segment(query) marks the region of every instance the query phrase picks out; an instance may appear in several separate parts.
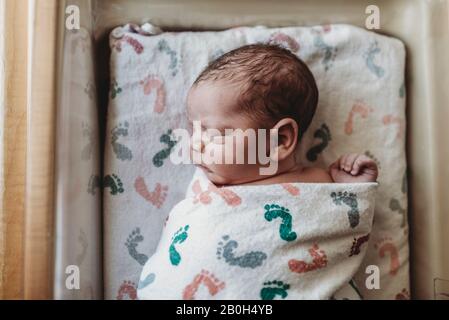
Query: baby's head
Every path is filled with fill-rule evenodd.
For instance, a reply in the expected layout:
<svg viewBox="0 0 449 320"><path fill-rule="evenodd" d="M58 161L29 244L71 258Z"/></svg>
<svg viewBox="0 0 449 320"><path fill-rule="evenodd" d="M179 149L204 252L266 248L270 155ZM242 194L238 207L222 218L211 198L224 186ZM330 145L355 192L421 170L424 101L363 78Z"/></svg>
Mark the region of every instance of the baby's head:
<svg viewBox="0 0 449 320"><path fill-rule="evenodd" d="M220 148L225 149L224 139L225 129L278 129L278 142L276 146L267 147L267 156L278 161L278 174L288 169L295 161L295 153L300 139L309 126L315 113L318 100L318 90L313 76L306 64L290 51L276 45L255 44L241 47L225 54L214 61L199 75L189 92L187 100L187 114L190 122L201 121L202 130L216 129L216 133L193 142L193 153L201 153L205 151L209 142L215 150ZM209 164L203 168L211 181L217 184L239 184L267 178L260 174L260 168L267 165L259 162L251 164L245 151L245 164ZM248 150L248 140L234 142L233 150L240 150L238 144L244 144L243 150ZM269 145L269 138L265 141Z"/></svg>

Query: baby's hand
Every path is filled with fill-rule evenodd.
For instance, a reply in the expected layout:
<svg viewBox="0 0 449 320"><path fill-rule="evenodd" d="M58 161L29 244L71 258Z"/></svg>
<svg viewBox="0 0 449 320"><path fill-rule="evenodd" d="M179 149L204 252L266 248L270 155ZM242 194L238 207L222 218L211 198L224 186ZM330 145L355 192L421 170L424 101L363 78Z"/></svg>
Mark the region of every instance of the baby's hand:
<svg viewBox="0 0 449 320"><path fill-rule="evenodd" d="M378 171L377 164L373 160L368 157L364 155L356 154L348 154L342 156L329 167L329 172L334 182L341 183L373 182L376 182L378 175Z"/></svg>

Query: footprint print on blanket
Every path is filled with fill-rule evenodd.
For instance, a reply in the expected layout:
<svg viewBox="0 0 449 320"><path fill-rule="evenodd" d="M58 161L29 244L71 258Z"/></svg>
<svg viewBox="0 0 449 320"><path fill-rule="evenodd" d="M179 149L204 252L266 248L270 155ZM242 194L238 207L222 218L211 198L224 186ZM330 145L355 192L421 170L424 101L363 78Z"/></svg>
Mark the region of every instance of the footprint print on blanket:
<svg viewBox="0 0 449 320"><path fill-rule="evenodd" d="M400 118L391 114L387 115L385 115L382 119L383 124L386 126L392 125L396 125L397 126L397 130L396 139L401 139L403 138L405 134L405 130L404 121Z"/></svg>
<svg viewBox="0 0 449 320"><path fill-rule="evenodd" d="M172 50L168 44L166 40L160 40L158 44L158 50L161 52L165 53L169 56L170 60L169 69L172 70L172 76L176 76L178 69L177 71L178 60L177 56L176 51Z"/></svg>
<svg viewBox="0 0 449 320"><path fill-rule="evenodd" d="M283 299L285 299L288 295L288 290L290 289L290 285L281 281L275 281L270 281L263 283L264 287L262 288L260 292L260 296L262 300L273 300L278 296Z"/></svg>
<svg viewBox="0 0 449 320"><path fill-rule="evenodd" d="M349 207L351 209L347 212L349 223L351 228L355 228L359 224L360 216L359 212L358 207L357 195L353 193L349 193L345 191L346 192L340 192L336 193L332 191L331 196L333 198L333 202L337 205L343 205L343 204Z"/></svg>
<svg viewBox="0 0 449 320"><path fill-rule="evenodd" d="M280 206L276 204L268 204L264 206L265 212L264 218L269 222L270 222L280 217L281 221L279 230L280 238L288 242L293 241L297 239L297 234L292 231L292 217L290 213L289 209Z"/></svg>
<svg viewBox="0 0 449 320"><path fill-rule="evenodd" d="M139 55L143 53L144 49L144 47L139 41L132 37L124 35L121 39L117 40L114 42L113 47L114 48L118 51L116 52L121 52L122 50L122 43L125 42L131 46L134 49L135 53L139 54Z"/></svg>
<svg viewBox="0 0 449 320"><path fill-rule="evenodd" d="M393 212L397 212L402 215L402 219L401 226L402 228L406 226L405 225L407 220L407 211L403 208L402 207L398 199L394 198L393 198L390 200L389 207Z"/></svg>
<svg viewBox="0 0 449 320"><path fill-rule="evenodd" d="M181 260L181 256L177 248L178 245L184 243L188 237L188 235L189 225L185 225L187 226L182 227L176 232L172 238L172 241L170 246L169 247L169 255L170 261L173 266L177 266L180 264Z"/></svg>
<svg viewBox="0 0 449 320"><path fill-rule="evenodd" d="M111 143L113 150L114 154L116 155L117 159L124 161L128 161L133 159L133 155L131 150L126 146L118 142L116 141L118 141L120 137L127 137L129 132L129 123L125 121L124 124L120 123L115 127L111 130Z"/></svg>
<svg viewBox="0 0 449 320"><path fill-rule="evenodd" d="M367 242L368 242L370 235L371 234L367 234L367 235L359 237L360 238L354 238L350 251L349 257L360 254L361 250L360 250L362 245Z"/></svg>
<svg viewBox="0 0 449 320"><path fill-rule="evenodd" d="M116 299L119 300L125 300L126 298L129 300L136 300L137 298L137 291L135 283L134 282L125 280L120 287Z"/></svg>
<svg viewBox="0 0 449 320"><path fill-rule="evenodd" d="M155 280L156 279L156 275L154 273L150 273L150 274L146 276L143 280L140 280L137 288L140 290L141 290L147 287L152 284Z"/></svg>
<svg viewBox="0 0 449 320"><path fill-rule="evenodd" d="M397 248L393 243L392 239L388 237L385 237L378 242L374 245L375 249L377 249L380 258L384 258L388 253L390 260L390 267L389 274L393 276L396 275L397 272L400 266L399 255L398 249Z"/></svg>
<svg viewBox="0 0 449 320"><path fill-rule="evenodd" d="M409 291L405 288L403 288L402 291L395 296L395 300L410 300L410 295Z"/></svg>
<svg viewBox="0 0 449 320"><path fill-rule="evenodd" d="M123 90L122 89L118 84L119 83L115 80L113 80L111 84L110 95L112 100L116 99L119 94L122 93Z"/></svg>
<svg viewBox="0 0 449 320"><path fill-rule="evenodd" d="M215 296L219 292L225 288L225 283L221 281L213 274L206 270L202 270L199 274L195 276L194 280L188 285L187 285L183 291L183 300L195 300L195 295L201 285L204 285L207 289L210 295L211 296Z"/></svg>
<svg viewBox="0 0 449 320"><path fill-rule="evenodd" d="M366 119L371 112L373 112L373 109L360 100L357 100L352 107L345 124L345 132L347 135L351 135L353 133L354 129L354 119L355 115L360 115L361 119Z"/></svg>
<svg viewBox="0 0 449 320"><path fill-rule="evenodd" d="M324 42L323 37L320 31L313 30L314 34L315 32L314 41L314 45L317 49L321 50L324 54L324 56L322 62L325 68L325 71L327 71L331 68L336 57L337 51L338 51L336 47L333 47L329 45Z"/></svg>
<svg viewBox="0 0 449 320"><path fill-rule="evenodd" d="M166 145L167 147L161 151L156 154L153 158L153 164L158 168L163 166L164 162L164 160L168 159L170 155L177 143L177 141L173 139L172 134L172 130L168 130L166 134L163 134L160 138L160 142Z"/></svg>
<svg viewBox="0 0 449 320"><path fill-rule="evenodd" d="M135 181L134 185L136 192L147 201L154 205L157 209L161 208L165 201L167 194L168 190L168 186L164 186L159 183L157 183L153 192L149 191L144 179L145 178L139 177Z"/></svg>
<svg viewBox="0 0 449 320"><path fill-rule="evenodd" d="M241 198L234 192L228 189L224 188L219 188L211 183L208 184L208 189L204 191L202 189L199 181L197 179L192 186L192 190L195 195L193 202L195 204L199 202L205 205L211 204L212 200L211 194L213 193L216 194L222 198L229 206L235 207L241 204Z"/></svg>
<svg viewBox="0 0 449 320"><path fill-rule="evenodd" d="M310 255L313 258L311 263L304 261L293 259L289 260L288 264L289 268L292 272L299 273L304 273L312 271L323 268L327 265L327 257L324 250L320 250L319 246L316 244L314 244L313 247L308 250Z"/></svg>
<svg viewBox="0 0 449 320"><path fill-rule="evenodd" d="M136 229L132 231L130 235L129 235L125 244L128 250L129 255L135 260L142 266L147 262L148 258L148 256L144 254L138 252L137 249L138 246L144 239L140 232L140 228L136 228Z"/></svg>
<svg viewBox="0 0 449 320"><path fill-rule="evenodd" d="M329 144L329 143L332 139L330 131L328 126L324 123L323 123L319 129L315 131L314 136L315 139L318 139L322 141L318 144L310 148L306 155L308 161L313 162L317 160L318 159L318 155L322 153Z"/></svg>
<svg viewBox="0 0 449 320"><path fill-rule="evenodd" d="M235 255L234 250L238 248L238 242L229 238L226 234L218 244L216 255L219 260L223 259L228 264L232 266L237 266L243 268L249 268L254 269L262 265L263 261L267 259L267 255L263 252L259 251L252 251L237 257Z"/></svg>
<svg viewBox="0 0 449 320"><path fill-rule="evenodd" d="M375 64L375 58L381 51L376 40L372 42L369 48L365 54L364 55L366 65L371 72L379 78L383 77L383 76L385 72L383 68L382 67Z"/></svg>
<svg viewBox="0 0 449 320"><path fill-rule="evenodd" d="M155 90L155 98L153 110L154 112L159 114L163 113L165 109L166 97L166 92L164 83L162 79L154 75L150 75L144 80L139 83L143 86L144 94L145 96L151 95Z"/></svg>
<svg viewBox="0 0 449 320"><path fill-rule="evenodd" d="M290 183L284 183L280 185L291 195L294 196L299 196L300 192L300 189L294 185Z"/></svg>
<svg viewBox="0 0 449 320"><path fill-rule="evenodd" d="M103 187L105 188L109 188L110 190L110 194L114 196L120 194L121 194L125 191L123 187L123 184L121 180L117 175L113 174L111 175L106 175L104 178L103 183Z"/></svg>

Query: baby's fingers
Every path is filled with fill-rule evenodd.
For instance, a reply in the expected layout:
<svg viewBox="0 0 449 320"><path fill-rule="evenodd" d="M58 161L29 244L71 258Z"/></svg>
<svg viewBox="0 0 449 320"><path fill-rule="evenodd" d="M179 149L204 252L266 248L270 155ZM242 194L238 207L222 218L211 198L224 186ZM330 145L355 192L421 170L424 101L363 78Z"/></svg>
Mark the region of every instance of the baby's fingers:
<svg viewBox="0 0 449 320"><path fill-rule="evenodd" d="M377 171L377 165L373 160L366 156L361 156L355 161L353 171L357 171L355 173L351 172L352 174L356 174L363 168L371 169L372 170Z"/></svg>
<svg viewBox="0 0 449 320"><path fill-rule="evenodd" d="M353 168L354 163L356 160L358 156L358 154L349 154L347 155L346 155L344 160L343 167L346 172L351 172Z"/></svg>

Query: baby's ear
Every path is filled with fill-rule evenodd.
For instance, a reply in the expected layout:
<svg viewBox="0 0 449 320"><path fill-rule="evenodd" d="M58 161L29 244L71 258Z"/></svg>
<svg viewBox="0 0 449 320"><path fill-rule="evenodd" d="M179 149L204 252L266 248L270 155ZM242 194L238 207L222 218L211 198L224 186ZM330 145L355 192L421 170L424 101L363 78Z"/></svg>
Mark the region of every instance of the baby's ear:
<svg viewBox="0 0 449 320"><path fill-rule="evenodd" d="M290 118L284 118L277 123L272 129L277 130L278 142L277 146L270 146L271 148L270 158L274 161L281 161L285 159L295 152L298 142L298 134L299 128L297 123L294 119Z"/></svg>

